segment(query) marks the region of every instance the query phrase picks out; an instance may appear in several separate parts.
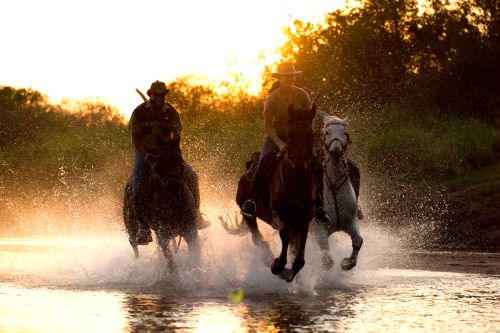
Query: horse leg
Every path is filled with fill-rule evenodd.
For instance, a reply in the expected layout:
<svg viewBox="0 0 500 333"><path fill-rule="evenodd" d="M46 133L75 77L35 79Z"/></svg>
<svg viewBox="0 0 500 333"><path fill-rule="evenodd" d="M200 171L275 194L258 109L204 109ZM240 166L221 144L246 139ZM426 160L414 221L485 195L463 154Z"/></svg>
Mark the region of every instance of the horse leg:
<svg viewBox="0 0 500 333"><path fill-rule="evenodd" d="M351 225L347 228L346 232L351 237L353 250L349 258L344 258L341 263L341 268L344 270L349 270L355 267L357 263L358 254L361 248L363 243L363 239L360 234L358 221L357 217L354 217Z"/></svg>
<svg viewBox="0 0 500 333"><path fill-rule="evenodd" d="M132 248L134 253L135 259L138 259L139 257L138 245L137 245L134 240L133 242L130 238L129 241L129 242Z"/></svg>
<svg viewBox="0 0 500 333"><path fill-rule="evenodd" d="M305 226L298 234L294 243L294 247L295 257L294 261L290 270L285 269L283 274L280 276L288 282L291 282L298 273L303 267L305 264L304 253L305 255L305 247L307 239L308 230L308 226Z"/></svg>
<svg viewBox="0 0 500 333"><path fill-rule="evenodd" d="M328 232L325 226L315 223L314 230L314 235L320 248L322 255L322 263L325 270L329 270L334 266L334 261L331 255L329 248L329 237Z"/></svg>
<svg viewBox="0 0 500 333"><path fill-rule="evenodd" d="M124 193L123 216L124 224L127 232L129 236L129 242L132 248L134 253L135 259L139 258L138 246L135 239L137 233L138 227L134 210L131 203L131 196L130 183L127 183Z"/></svg>
<svg viewBox="0 0 500 333"><path fill-rule="evenodd" d="M188 245L188 248L189 262L192 267L198 267L200 263L201 251L200 241L197 229L193 228L186 234L185 238Z"/></svg>
<svg viewBox="0 0 500 333"><path fill-rule="evenodd" d="M247 225L251 233L253 244L263 251L263 256L262 258L266 266L270 266L273 261L273 254L268 243L264 239L258 227L256 218L243 217L244 221Z"/></svg>
<svg viewBox="0 0 500 333"><path fill-rule="evenodd" d="M271 266L271 270L274 275L280 275L283 271L286 265L287 261L287 257L288 247L290 240L290 233L288 228L287 227L283 227L280 231L280 236L282 244L282 247L280 255L278 258L275 258Z"/></svg>
<svg viewBox="0 0 500 333"><path fill-rule="evenodd" d="M156 231L157 240L166 260L167 260L167 263L170 273L176 273L176 267L173 256L172 252L168 244L169 239L164 235L163 236L160 232Z"/></svg>

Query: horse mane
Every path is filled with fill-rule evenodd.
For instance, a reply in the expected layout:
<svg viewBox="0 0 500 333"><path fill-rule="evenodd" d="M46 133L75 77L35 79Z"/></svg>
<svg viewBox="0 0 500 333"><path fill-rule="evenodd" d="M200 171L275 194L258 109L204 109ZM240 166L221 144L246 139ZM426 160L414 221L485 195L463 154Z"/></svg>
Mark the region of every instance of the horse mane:
<svg viewBox="0 0 500 333"><path fill-rule="evenodd" d="M289 115L288 123L291 123L295 121L305 121L310 122L312 123L314 116L316 113L316 106L317 105L313 104L312 109L310 110L305 110L301 108L296 108L293 104L289 106L288 111L288 117ZM312 110L314 109L313 113L311 115L311 111ZM313 118L310 117L312 116Z"/></svg>

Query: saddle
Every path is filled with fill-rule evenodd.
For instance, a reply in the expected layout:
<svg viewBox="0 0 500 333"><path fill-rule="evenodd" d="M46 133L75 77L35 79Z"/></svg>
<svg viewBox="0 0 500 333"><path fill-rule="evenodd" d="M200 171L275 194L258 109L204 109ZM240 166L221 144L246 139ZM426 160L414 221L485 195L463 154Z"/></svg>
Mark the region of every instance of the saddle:
<svg viewBox="0 0 500 333"><path fill-rule="evenodd" d="M260 168L259 166L260 152L257 151L252 154L250 159L246 163L246 170L242 177L241 177L238 185L237 202L240 205L248 199L254 197L258 201L262 201L263 207L268 201L269 192L265 190L281 158L274 153L270 153L265 156L260 163Z"/></svg>

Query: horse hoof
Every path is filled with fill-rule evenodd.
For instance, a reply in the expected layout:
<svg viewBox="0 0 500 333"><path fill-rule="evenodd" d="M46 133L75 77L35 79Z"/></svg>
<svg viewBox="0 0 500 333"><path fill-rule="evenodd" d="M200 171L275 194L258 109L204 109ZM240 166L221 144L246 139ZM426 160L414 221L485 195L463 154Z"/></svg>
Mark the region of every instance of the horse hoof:
<svg viewBox="0 0 500 333"><path fill-rule="evenodd" d="M271 270L274 275L279 275L283 272L284 268L284 265L281 265L279 259L280 258L275 258L271 266Z"/></svg>
<svg viewBox="0 0 500 333"><path fill-rule="evenodd" d="M152 243L152 238L151 231L148 229L139 229L137 232L135 239L135 244L140 245L148 245L151 241Z"/></svg>
<svg viewBox="0 0 500 333"><path fill-rule="evenodd" d="M328 254L326 255L324 255L322 259L323 267L326 269L324 270L329 270L333 268L334 264L334 261L332 257Z"/></svg>
<svg viewBox="0 0 500 333"><path fill-rule="evenodd" d="M290 269L285 268L279 275L279 277L289 283L292 282L293 278L294 278L293 271Z"/></svg>
<svg viewBox="0 0 500 333"><path fill-rule="evenodd" d="M350 258L344 258L341 263L341 266L342 270L350 270L356 266L356 260L354 260Z"/></svg>

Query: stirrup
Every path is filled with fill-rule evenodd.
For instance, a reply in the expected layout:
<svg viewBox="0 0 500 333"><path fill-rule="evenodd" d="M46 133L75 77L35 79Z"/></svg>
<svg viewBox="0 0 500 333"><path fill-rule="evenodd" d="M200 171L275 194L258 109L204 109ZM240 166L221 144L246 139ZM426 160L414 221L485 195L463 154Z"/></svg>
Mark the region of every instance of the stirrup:
<svg viewBox="0 0 500 333"><path fill-rule="evenodd" d="M240 213L244 216L250 218L255 218L256 210L256 205L254 201L252 200L247 200L243 205Z"/></svg>
<svg viewBox="0 0 500 333"><path fill-rule="evenodd" d="M141 228L137 231L135 239L137 245L146 245L152 242L152 238L151 231L148 229L144 229Z"/></svg>

